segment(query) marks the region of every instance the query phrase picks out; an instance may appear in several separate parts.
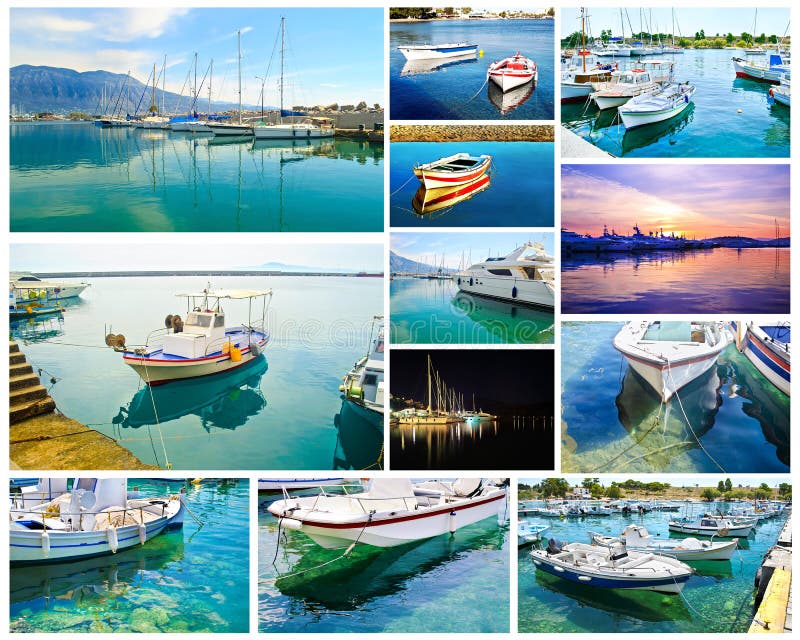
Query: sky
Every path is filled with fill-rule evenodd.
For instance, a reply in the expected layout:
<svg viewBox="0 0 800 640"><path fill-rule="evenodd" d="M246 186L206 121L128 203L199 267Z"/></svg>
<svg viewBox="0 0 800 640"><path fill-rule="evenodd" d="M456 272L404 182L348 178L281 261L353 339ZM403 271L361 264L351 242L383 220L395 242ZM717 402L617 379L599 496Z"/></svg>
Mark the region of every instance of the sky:
<svg viewBox="0 0 800 640"><path fill-rule="evenodd" d="M725 235L740 235L756 238L775 238L774 220L778 220L781 237L789 236L789 165L604 165L575 165L562 167L562 225L570 231L600 235L604 224L618 233L632 234L632 226L637 222L643 234L662 228L665 233L673 232L697 239Z"/></svg>
<svg viewBox="0 0 800 640"><path fill-rule="evenodd" d="M202 77L213 57L214 63L212 86L214 100L237 102L237 30L241 29L243 100L244 104L260 104L261 82L256 76L270 76L264 96L266 105L278 105L278 77L280 62L280 16L286 16L286 51L285 102L289 105L356 104L360 101L384 104L383 60L384 40L383 9L327 9L317 8L287 9L249 8L201 9L148 7L123 9L73 8L12 9L10 13L10 65L30 64L68 68L80 71L105 70L123 74L129 71L140 81L146 82L155 62L160 70L165 53L167 57L166 89L177 93L181 90L194 57L198 53L198 78ZM267 68L274 49L275 53L268 75Z"/></svg>
<svg viewBox="0 0 800 640"><path fill-rule="evenodd" d="M393 233L390 238L391 250L403 257L423 263L441 265L443 252L445 257L444 262L446 268L457 268L461 266L462 256L465 262L472 264L486 258L506 255L528 240L543 243L548 254L554 256L554 235L550 232L533 232L521 233L517 232L483 233L468 232L458 233L433 233Z"/></svg>
<svg viewBox="0 0 800 640"><path fill-rule="evenodd" d="M755 2L753 8L734 8L726 7L691 9L693 8L675 8L675 35L692 36L702 29L707 37L718 34L724 35L730 32L737 36L744 32L752 33L755 15ZM624 17L624 33L629 38L632 26L634 32L638 31L672 33L672 9L668 7L652 8L652 21L649 7L643 12L644 22L640 22L640 14L639 7L627 7L627 17ZM789 8L763 8L759 7L756 23L756 34L776 35L780 38L786 30L789 22ZM621 35L620 8L603 8L589 7L588 12L588 21L587 30L593 35L599 36L602 30L610 28L615 36ZM580 30L580 8L562 9L561 18L561 38ZM652 29L647 28L648 23Z"/></svg>
<svg viewBox="0 0 800 640"><path fill-rule="evenodd" d="M214 243L210 251L199 243L189 244L157 243L149 241L145 244L10 244L10 267L12 271L46 272L51 271L100 271L226 269L250 268L273 262L299 266L345 269L356 271L383 271L383 248L381 244L270 244L262 241L257 244L245 244L227 245Z"/></svg>
<svg viewBox="0 0 800 640"><path fill-rule="evenodd" d="M656 476L644 474L627 474L623 475L607 474L600 476L596 474L586 474L582 475L563 475L572 485L580 485L585 477L599 477L602 485L609 486L613 481L622 482L628 479L633 479L645 482L659 481L666 482L675 487L700 485L701 486L716 486L719 481L730 478L734 487L740 484L744 486L758 486L765 481L770 487L774 487L783 482L791 482L790 475L761 475L733 474L675 475L669 474ZM524 479L520 478L519 483L534 484L551 475Z"/></svg>

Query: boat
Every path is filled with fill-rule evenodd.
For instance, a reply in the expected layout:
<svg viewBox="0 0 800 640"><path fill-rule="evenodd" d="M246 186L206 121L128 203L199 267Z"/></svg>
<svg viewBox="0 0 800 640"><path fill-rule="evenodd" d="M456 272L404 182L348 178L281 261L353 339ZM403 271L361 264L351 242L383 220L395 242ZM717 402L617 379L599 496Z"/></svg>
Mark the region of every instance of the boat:
<svg viewBox="0 0 800 640"><path fill-rule="evenodd" d="M747 537L755 526L756 520L751 520L740 523L736 523L727 518L705 514L693 520L687 519L670 520L668 524L669 531L694 535L729 537Z"/></svg>
<svg viewBox="0 0 800 640"><path fill-rule="evenodd" d="M553 575L572 582L602 588L646 590L668 593L679 593L693 573L693 569L674 558L625 549L625 544L616 544L610 547L603 547L576 542L563 545L551 538L546 549L531 551L532 561L537 568Z"/></svg>
<svg viewBox="0 0 800 640"><path fill-rule="evenodd" d="M16 302L52 300L60 300L77 297L91 285L87 283L64 282L44 280L30 273L12 272L9 276L10 288L15 294Z"/></svg>
<svg viewBox="0 0 800 640"><path fill-rule="evenodd" d="M315 496L290 498L274 502L267 507L271 514L279 519L279 528L302 531L324 549L345 549L357 543L379 547L393 547L449 533L453 534L460 528L503 513L506 507L506 488L478 478L463 478L452 481L430 481L413 483L407 478L372 478L365 491L340 495L327 495L324 491Z"/></svg>
<svg viewBox="0 0 800 640"><path fill-rule="evenodd" d="M739 321L732 324L735 331L737 347L770 382L786 395L790 395L790 321L766 324L748 323Z"/></svg>
<svg viewBox="0 0 800 640"><path fill-rule="evenodd" d="M666 83L651 91L637 95L618 108L618 112L623 123L628 130L636 127L659 122L675 117L686 109L692 101L697 86L691 85L687 83Z"/></svg>
<svg viewBox="0 0 800 640"><path fill-rule="evenodd" d="M241 69L241 30L237 30L238 51L237 55L238 67L238 95L239 99L238 110L238 119L236 123L210 120L204 124L215 136L242 136L253 137L253 128L252 124L242 123L242 92Z"/></svg>
<svg viewBox="0 0 800 640"><path fill-rule="evenodd" d="M422 75L435 72L462 64L476 64L478 60L474 53L471 54L463 55L447 58L419 59L411 59L406 61L400 72L400 76Z"/></svg>
<svg viewBox="0 0 800 640"><path fill-rule="evenodd" d="M29 301L18 304L14 298L14 294L12 293L9 300L10 304L9 309L9 321L35 318L63 313L65 309L61 306L59 302L52 306L47 306L43 305L37 301Z"/></svg>
<svg viewBox="0 0 800 640"><path fill-rule="evenodd" d="M467 153L458 153L431 162L417 165L412 169L414 173L426 189L465 185L480 179L490 168L493 156L487 155L473 156Z"/></svg>
<svg viewBox="0 0 800 640"><path fill-rule="evenodd" d="M448 405L449 394L436 373L434 371L430 355L427 355L427 375L428 397L427 408L419 409L411 407L395 412L392 417L396 418L401 425L443 425L460 422L461 418ZM434 376L436 380L436 406L434 409L433 384Z"/></svg>
<svg viewBox="0 0 800 640"><path fill-rule="evenodd" d="M592 532L589 533L592 544L609 548L617 543L623 543L628 550L653 553L658 555L672 557L683 562L703 560L730 560L738 545L736 539L729 541L699 540L695 538L673 539L657 539L642 526L630 523L622 532L619 537L614 537Z"/></svg>
<svg viewBox="0 0 800 640"><path fill-rule="evenodd" d="M518 50L514 55L495 62L489 65L487 72L488 81L494 82L504 93L533 81L534 83L538 81L538 71L536 63L530 59L521 55Z"/></svg>
<svg viewBox="0 0 800 640"><path fill-rule="evenodd" d="M779 84L782 78L790 76L790 65L788 61L784 59L784 55L780 50L775 53L771 53L766 64L760 61L749 60L736 56L732 58L736 76L769 83Z"/></svg>
<svg viewBox="0 0 800 640"><path fill-rule="evenodd" d="M143 544L166 530L183 524L184 506L180 494L153 498L128 498L125 478L77 478L73 484L72 491L30 508L10 509L10 547L9 556L12 567L23 565L74 561L117 552L124 549Z"/></svg>
<svg viewBox="0 0 800 640"><path fill-rule="evenodd" d="M484 261L473 265L453 276L459 290L475 295L553 309L554 305L554 266L553 257L546 254L543 244L526 242L506 256L497 258L488 258Z"/></svg>
<svg viewBox="0 0 800 640"><path fill-rule="evenodd" d="M775 103L779 103L787 107L790 107L790 80L784 76L780 81L780 84L769 89L769 96L773 99Z"/></svg>
<svg viewBox="0 0 800 640"><path fill-rule="evenodd" d="M408 45L396 47L407 60L433 59L455 57L470 55L474 56L476 54L478 45L466 42L460 42L456 43L431 44L415 45Z"/></svg>
<svg viewBox="0 0 800 640"><path fill-rule="evenodd" d="M344 394L345 400L362 413L379 428L383 430L383 418L385 409L384 364L384 330L383 315L374 316L374 322L378 322L378 330L373 340L371 333L370 340L370 348L367 354L357 361L352 368L344 377L339 389Z"/></svg>
<svg viewBox="0 0 800 640"><path fill-rule="evenodd" d="M272 297L272 290L213 290L209 287L201 292L177 294L187 300L187 312L185 321L176 315L167 315L164 328L151 332L143 346L127 346L124 335L108 334L105 344L122 354L123 362L135 370L146 384L153 386L179 380L217 374L243 366L261 354L269 339L269 334L264 325L268 298ZM248 317L248 324L234 327L225 327L225 314L220 305L222 300L247 300L252 310L253 301L261 298L263 303L261 321Z"/></svg>
<svg viewBox="0 0 800 640"><path fill-rule="evenodd" d="M450 187L427 188L421 183L412 200L412 206L415 212L419 215L431 214L444 209L448 209L471 198L490 187L490 175L486 172L476 180L467 184Z"/></svg>
<svg viewBox="0 0 800 640"><path fill-rule="evenodd" d="M170 128L169 121L170 119L164 115L159 114L159 110L156 101L156 83L157 79L156 70L156 66L154 63L153 68L153 81L151 99L151 104L148 110L149 115L135 120L133 126L138 129L155 130L166 130ZM162 84L165 84L166 56L165 58L163 71L164 81ZM165 93L165 88L162 86L162 103Z"/></svg>
<svg viewBox="0 0 800 640"><path fill-rule="evenodd" d="M519 519L517 525L518 547L521 547L540 541L543 533L549 529L549 525L535 523L531 523L525 520Z"/></svg>
<svg viewBox="0 0 800 640"><path fill-rule="evenodd" d="M274 479L258 479L258 492L267 492L282 493L286 491L299 490L314 489L322 487L339 486L349 482L344 478L306 478Z"/></svg>
<svg viewBox="0 0 800 640"><path fill-rule="evenodd" d="M593 83L608 81L612 79L612 73L618 69L618 63L605 65L600 62L597 56L586 47L585 28L585 9L581 7L581 46L561 69L561 103L585 101L593 90Z"/></svg>
<svg viewBox="0 0 800 640"><path fill-rule="evenodd" d="M721 322L655 321L645 321L627 322L613 340L613 346L624 356L630 367L654 389L665 403L673 394L714 366L720 354L730 342L729 334Z"/></svg>
<svg viewBox="0 0 800 640"><path fill-rule="evenodd" d="M622 105L635 96L655 90L663 83L668 81L671 76L673 63L661 61L647 61L642 63L637 67L620 72L614 81L593 84L594 90L590 96L600 110L615 108Z"/></svg>
<svg viewBox="0 0 800 640"><path fill-rule="evenodd" d="M762 55L766 53L766 49L756 45L752 45L744 48L744 53L748 55ZM752 30L752 36L755 37L756 32L757 18L757 7L754 14L754 22Z"/></svg>

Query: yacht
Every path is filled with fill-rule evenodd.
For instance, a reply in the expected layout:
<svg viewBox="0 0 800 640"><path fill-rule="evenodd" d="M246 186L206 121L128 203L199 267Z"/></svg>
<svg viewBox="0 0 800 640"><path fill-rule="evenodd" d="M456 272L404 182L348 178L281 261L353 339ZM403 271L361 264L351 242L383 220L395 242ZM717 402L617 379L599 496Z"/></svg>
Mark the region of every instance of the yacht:
<svg viewBox="0 0 800 640"><path fill-rule="evenodd" d="M340 390L344 395L345 399L355 408L363 412L365 416L375 422L378 427L383 428L384 402L384 336L383 315L374 317L375 322L379 323L378 331L371 343L370 351L360 359L344 377Z"/></svg>
<svg viewBox="0 0 800 640"><path fill-rule="evenodd" d="M92 285L86 283L45 281L29 273L12 273L10 275L10 288L15 291L16 301L22 301L34 299L46 299L51 300L77 297L87 288Z"/></svg>

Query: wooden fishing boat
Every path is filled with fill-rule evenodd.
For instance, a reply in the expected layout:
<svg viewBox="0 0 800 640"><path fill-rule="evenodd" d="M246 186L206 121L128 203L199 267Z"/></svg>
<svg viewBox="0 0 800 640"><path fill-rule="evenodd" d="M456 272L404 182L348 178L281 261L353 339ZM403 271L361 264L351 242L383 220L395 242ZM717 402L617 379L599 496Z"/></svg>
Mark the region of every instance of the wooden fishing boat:
<svg viewBox="0 0 800 640"><path fill-rule="evenodd" d="M651 91L634 96L623 105L618 108L618 112L626 128L629 129L670 119L680 114L690 105L697 86L681 83L667 83Z"/></svg>
<svg viewBox="0 0 800 640"><path fill-rule="evenodd" d="M424 183L420 185L412 200L412 207L417 214L422 215L434 213L443 209L450 208L461 202L468 200L477 194L489 188L490 184L490 174L484 174L476 180L464 185L426 189Z"/></svg>
<svg viewBox="0 0 800 640"><path fill-rule="evenodd" d="M753 80L778 84L782 78L790 75L790 64L783 57L782 53L779 51L776 53L771 53L767 62L765 63L734 56L732 59L736 76Z"/></svg>
<svg viewBox="0 0 800 640"><path fill-rule="evenodd" d="M398 49L407 60L432 59L454 57L469 55L475 55L478 45L466 42L455 43L433 44L399 46Z"/></svg>
<svg viewBox="0 0 800 640"><path fill-rule="evenodd" d="M529 82L538 80L538 71L536 63L533 60L521 55L519 51L514 55L503 59L490 64L487 72L488 80L496 84L504 93Z"/></svg>
<svg viewBox="0 0 800 640"><path fill-rule="evenodd" d="M790 325L789 321L770 324L746 323L739 321L732 324L736 332L737 347L770 382L786 395L790 395Z"/></svg>
<svg viewBox="0 0 800 640"><path fill-rule="evenodd" d="M726 518L706 514L694 519L682 519L669 521L668 526L670 531L695 535L730 537L747 537L758 522L755 519L738 523Z"/></svg>
<svg viewBox="0 0 800 640"><path fill-rule="evenodd" d="M702 560L730 560L738 544L736 540L724 541L705 540L701 541L695 538L673 539L657 539L643 526L632 524L626 527L618 537L589 532L592 544L610 548L617 543L623 543L628 550L647 552L663 556L668 556L684 562Z"/></svg>
<svg viewBox="0 0 800 640"><path fill-rule="evenodd" d="M426 189L445 187L453 187L470 183L480 179L487 171L491 165L492 156L488 155L473 156L467 153L459 153L430 162L414 166L413 172Z"/></svg>

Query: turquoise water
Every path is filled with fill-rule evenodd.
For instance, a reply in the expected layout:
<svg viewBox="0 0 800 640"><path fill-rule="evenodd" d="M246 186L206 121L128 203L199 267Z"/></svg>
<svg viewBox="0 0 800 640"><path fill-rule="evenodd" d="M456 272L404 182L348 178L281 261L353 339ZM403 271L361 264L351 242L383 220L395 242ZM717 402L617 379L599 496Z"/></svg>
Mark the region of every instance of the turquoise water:
<svg viewBox="0 0 800 640"><path fill-rule="evenodd" d="M552 120L554 116L554 89L553 20L449 20L414 23L390 23L390 86L391 118L399 120L478 120L501 119L528 120ZM396 48L402 45L465 42L476 43L483 56L476 59L421 73L409 73L405 58ZM539 82L507 93L505 105L500 91L485 84L488 64L513 55L518 51L538 64Z"/></svg>
<svg viewBox="0 0 800 640"><path fill-rule="evenodd" d="M503 302L459 292L452 280L435 280L395 277L390 284L391 340L393 344L485 344L492 343L509 344L552 343L554 334L554 315L552 311L545 311L522 305Z"/></svg>
<svg viewBox="0 0 800 640"><path fill-rule="evenodd" d="M196 277L91 278L92 285L67 311L58 329L63 334L20 345L29 362L59 379L49 392L63 413L112 437L146 463L165 466L163 440L169 462L177 469L307 469L362 468L375 464L382 452L382 434L349 410L344 412L338 387L342 377L368 348L373 315L383 310L383 280L378 278L288 277L215 277L213 288L273 288L274 296L265 321L273 336L262 357L233 372L153 388L153 400L137 374L122 362L122 357L104 345L105 333L125 334L128 344L143 344L150 332L163 326L163 318L170 313L185 313L185 301L174 297L177 292L204 289L207 279ZM224 306L228 326L247 322L247 301L229 301ZM151 407L154 399L160 423L160 430Z"/></svg>
<svg viewBox="0 0 800 640"><path fill-rule="evenodd" d="M790 110L779 104L771 105L768 100L769 84L736 77L731 57L743 55L739 50L686 50L682 55L663 56L675 62L675 81L688 82L697 86L692 105L672 119L627 131L621 123L615 110L598 111L593 102L588 108L582 103L562 104L561 121L570 130L617 157L764 157L787 158L790 153Z"/></svg>
<svg viewBox="0 0 800 640"><path fill-rule="evenodd" d="M384 549L358 545L349 557L322 568L315 568L342 555L342 550L324 550L300 531L287 531L283 534L275 563L277 522L262 503L260 507L258 524L259 632L317 633L334 632L374 633L494 633L509 632L509 545L508 524L498 527L497 518L490 518L458 530L454 536L444 535L420 542ZM276 576L308 570L304 575L276 580Z"/></svg>
<svg viewBox="0 0 800 640"><path fill-rule="evenodd" d="M501 227L552 227L554 218L553 168L554 164L554 142L398 142L391 144L390 179L390 223L392 227L467 227L482 226ZM421 184L412 171L414 166L462 152L478 155L491 155L493 159L489 187L452 207L420 216L412 209L412 200Z"/></svg>
<svg viewBox="0 0 800 640"><path fill-rule="evenodd" d="M284 141L245 141L162 131L148 131L130 128L99 128L90 123L12 123L10 127L10 206L12 231L209 231L383 231L383 145L346 140Z"/></svg>
<svg viewBox="0 0 800 640"><path fill-rule="evenodd" d="M185 504L202 523L201 527L187 512L183 528L168 531L139 546L115 554L77 562L11 569L10 575L10 631L15 632L208 632L245 633L249 630L249 495L247 479L210 481L196 486L178 481L158 481L129 479L128 488L138 487L142 496L164 496L186 486Z"/></svg>
<svg viewBox="0 0 800 640"><path fill-rule="evenodd" d="M765 552L775 543L783 525L783 519L774 518L761 523L749 538L739 539L739 549L729 561L708 561L691 563L696 572L686 584L681 595L661 594L653 592L604 589L571 583L535 569L530 557L530 549L520 549L518 555L519 631L543 633L627 633L688 632L742 633L747 631L752 619L753 581ZM546 523L551 527L544 535L566 542L589 542L588 530L616 536L630 523L643 524L652 535L669 536L667 522L676 513L652 512L643 516L627 517L619 516L560 519L531 517L532 521Z"/></svg>
<svg viewBox="0 0 800 640"><path fill-rule="evenodd" d="M628 367L611 342L623 324L611 322L563 322L562 327L562 471L567 472L670 472L719 472L721 466L726 473L789 471L790 430L789 423L790 399L772 386L732 343L723 351L715 367L682 389L663 409L658 395Z"/></svg>

